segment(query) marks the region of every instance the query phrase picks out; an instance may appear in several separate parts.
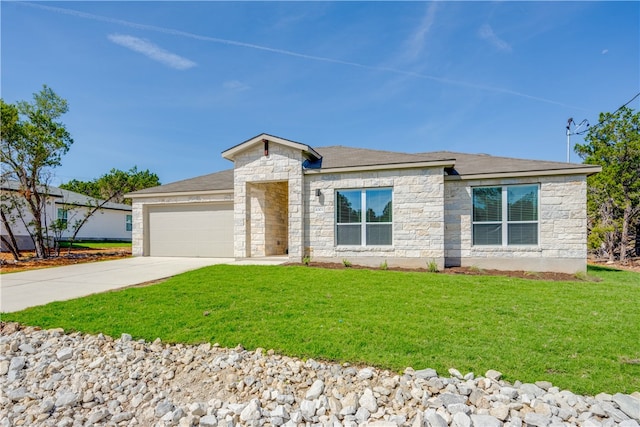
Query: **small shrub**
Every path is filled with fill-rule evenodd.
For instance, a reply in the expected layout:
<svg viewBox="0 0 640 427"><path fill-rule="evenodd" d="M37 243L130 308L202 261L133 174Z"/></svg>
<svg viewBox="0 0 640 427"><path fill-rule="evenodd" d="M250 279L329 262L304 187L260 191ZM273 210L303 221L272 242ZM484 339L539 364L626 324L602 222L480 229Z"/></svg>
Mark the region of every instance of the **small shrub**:
<svg viewBox="0 0 640 427"><path fill-rule="evenodd" d="M585 272L578 272L574 274L574 276L577 280L591 282L600 282L602 279L598 277L589 275Z"/></svg>
<svg viewBox="0 0 640 427"><path fill-rule="evenodd" d="M311 261L311 260L310 256L305 256L302 261L304 265L309 266Z"/></svg>
<svg viewBox="0 0 640 427"><path fill-rule="evenodd" d="M352 266L352 264L349 260L345 259L343 259L342 262L344 266L344 267L348 268Z"/></svg>
<svg viewBox="0 0 640 427"><path fill-rule="evenodd" d="M473 266L469 267L470 271L475 272L473 273L483 274L484 272L485 271L481 268L475 265L471 265Z"/></svg>
<svg viewBox="0 0 640 427"><path fill-rule="evenodd" d="M383 260L385 261L380 264L380 269L383 270L388 270L388 265L386 260Z"/></svg>
<svg viewBox="0 0 640 427"><path fill-rule="evenodd" d="M432 261L429 261L427 268L429 272L434 273L440 272L437 264L435 260L430 260Z"/></svg>

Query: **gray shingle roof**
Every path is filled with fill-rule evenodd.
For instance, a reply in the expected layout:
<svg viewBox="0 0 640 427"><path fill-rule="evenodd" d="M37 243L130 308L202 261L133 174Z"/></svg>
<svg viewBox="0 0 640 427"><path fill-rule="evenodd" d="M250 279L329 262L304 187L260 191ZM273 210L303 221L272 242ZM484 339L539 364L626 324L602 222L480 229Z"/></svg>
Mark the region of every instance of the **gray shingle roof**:
<svg viewBox="0 0 640 427"><path fill-rule="evenodd" d="M575 170L576 173L586 173L582 170L589 168L593 169L593 165L575 164L560 162L533 160L493 156L485 154L474 154L443 151L420 153L407 153L340 146L327 146L313 149L322 156L322 169L360 167L367 166L420 163L434 161L455 161L455 167L446 171L450 175L471 176L497 174L503 173L507 174L564 171L570 171ZM131 193L132 197L163 193L200 191L233 190L233 168L223 171L180 181Z"/></svg>
<svg viewBox="0 0 640 427"><path fill-rule="evenodd" d="M128 197L133 197L141 195L148 195L161 193L182 192L207 191L226 190L233 190L233 169L229 169L218 172L179 181L163 185L137 191L129 194Z"/></svg>
<svg viewBox="0 0 640 427"><path fill-rule="evenodd" d="M494 156L486 154L474 154L445 151L438 151L424 154L436 157L455 158L455 167L451 174L462 175L476 175L502 173L533 172L542 172L566 170L577 170L587 168L591 168L595 165L574 164L562 162L546 161L514 158Z"/></svg>
<svg viewBox="0 0 640 427"><path fill-rule="evenodd" d="M416 154L359 148L340 146L315 147L315 151L322 155L322 169L381 165L385 165L407 163L416 163L440 160L450 160L455 157L444 155L434 155L434 153L426 153Z"/></svg>

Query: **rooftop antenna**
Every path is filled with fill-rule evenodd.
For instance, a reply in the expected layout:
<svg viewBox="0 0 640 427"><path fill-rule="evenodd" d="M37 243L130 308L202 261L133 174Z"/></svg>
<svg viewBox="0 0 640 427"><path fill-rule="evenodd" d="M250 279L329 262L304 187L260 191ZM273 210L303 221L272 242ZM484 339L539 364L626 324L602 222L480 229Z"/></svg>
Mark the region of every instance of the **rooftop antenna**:
<svg viewBox="0 0 640 427"><path fill-rule="evenodd" d="M587 119L584 119L577 125L572 117L567 120L566 130L567 142L567 163L571 162L570 161L570 147L571 145L570 140L570 136L578 133L580 129L584 126L589 127L589 123ZM574 129L572 133L571 126L573 123Z"/></svg>

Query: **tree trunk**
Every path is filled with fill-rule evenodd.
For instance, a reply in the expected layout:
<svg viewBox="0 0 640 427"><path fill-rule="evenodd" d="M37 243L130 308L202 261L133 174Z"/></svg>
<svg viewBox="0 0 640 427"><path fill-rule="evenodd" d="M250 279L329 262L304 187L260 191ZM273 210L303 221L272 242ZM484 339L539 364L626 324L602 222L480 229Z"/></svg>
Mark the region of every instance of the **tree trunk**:
<svg viewBox="0 0 640 427"><path fill-rule="evenodd" d="M604 228L611 230L604 233L604 248L608 256L608 263L614 263L615 261L616 238L617 233L614 218L612 200L609 199L600 206L601 222Z"/></svg>
<svg viewBox="0 0 640 427"><path fill-rule="evenodd" d="M622 229L620 245L620 263L626 263L626 257L628 250L628 243L630 239L629 226L631 214L631 205L629 200L627 200L625 206L623 213Z"/></svg>
<svg viewBox="0 0 640 427"><path fill-rule="evenodd" d="M19 248L13 232L7 219L4 211L0 210L0 216L3 223L7 232L8 240L4 235L0 236L2 241L3 241L9 250L16 261L18 261L20 257Z"/></svg>

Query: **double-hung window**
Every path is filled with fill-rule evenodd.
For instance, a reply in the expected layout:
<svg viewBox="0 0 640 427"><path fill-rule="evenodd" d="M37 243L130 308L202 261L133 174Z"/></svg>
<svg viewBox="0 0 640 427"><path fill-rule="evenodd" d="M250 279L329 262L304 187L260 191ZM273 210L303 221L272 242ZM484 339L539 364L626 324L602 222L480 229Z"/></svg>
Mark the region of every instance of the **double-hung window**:
<svg viewBox="0 0 640 427"><path fill-rule="evenodd" d="M539 185L517 185L515 186L485 187L473 188L473 245L499 245L503 246L516 245L538 245L538 221Z"/></svg>
<svg viewBox="0 0 640 427"><path fill-rule="evenodd" d="M338 246L348 245L371 246L392 245L392 189L388 188L371 189L341 190L336 191L336 242Z"/></svg>
<svg viewBox="0 0 640 427"><path fill-rule="evenodd" d="M128 233L128 231L132 231L132 215L126 215L125 224L125 229Z"/></svg>
<svg viewBox="0 0 640 427"><path fill-rule="evenodd" d="M57 219L59 220L59 224L64 228L66 228L68 223L68 209L58 208L57 211Z"/></svg>

